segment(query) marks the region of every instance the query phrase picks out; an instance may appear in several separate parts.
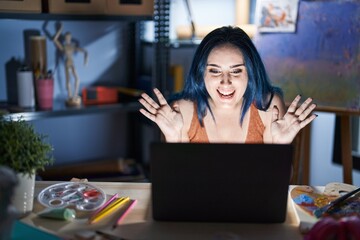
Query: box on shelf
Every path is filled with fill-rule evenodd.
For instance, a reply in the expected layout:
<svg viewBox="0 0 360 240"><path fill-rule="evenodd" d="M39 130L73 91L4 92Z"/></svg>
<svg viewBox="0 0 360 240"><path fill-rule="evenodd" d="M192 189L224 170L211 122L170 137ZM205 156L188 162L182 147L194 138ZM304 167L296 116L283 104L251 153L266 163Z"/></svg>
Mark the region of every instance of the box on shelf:
<svg viewBox="0 0 360 240"><path fill-rule="evenodd" d="M118 92L117 88L112 87L96 86L92 87L82 88L82 100L84 105L90 105L109 104L113 104L118 102Z"/></svg>
<svg viewBox="0 0 360 240"><path fill-rule="evenodd" d="M41 0L0 0L0 12L22 12L37 13L41 13L42 9Z"/></svg>
<svg viewBox="0 0 360 240"><path fill-rule="evenodd" d="M104 14L106 2L103 0L93 0L89 1L77 0L48 0L48 7L49 13L68 14Z"/></svg>
<svg viewBox="0 0 360 240"><path fill-rule="evenodd" d="M109 15L118 15L137 16L152 16L154 11L154 1L152 0L106 0L106 6L105 13Z"/></svg>

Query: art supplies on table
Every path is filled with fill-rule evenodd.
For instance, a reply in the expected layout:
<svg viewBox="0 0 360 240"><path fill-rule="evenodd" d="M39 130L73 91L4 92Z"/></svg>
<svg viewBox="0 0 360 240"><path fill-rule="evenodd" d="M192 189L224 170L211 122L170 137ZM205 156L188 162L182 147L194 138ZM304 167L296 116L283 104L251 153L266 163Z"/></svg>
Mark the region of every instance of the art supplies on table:
<svg viewBox="0 0 360 240"><path fill-rule="evenodd" d="M137 201L136 199L131 199L126 203L127 204L123 207L122 208L118 214L118 216L117 220L113 226L113 229L117 227L130 211L133 208Z"/></svg>
<svg viewBox="0 0 360 240"><path fill-rule="evenodd" d="M94 215L89 218L88 222L91 224L96 223L100 221L116 211L117 210L130 200L129 197L122 197L115 199L104 208L100 211Z"/></svg>
<svg viewBox="0 0 360 240"><path fill-rule="evenodd" d="M107 226L109 230L114 230L123 220L137 201L119 193L108 195L100 188L87 182L79 181L71 182L64 182L51 185L45 188L37 195L38 204L45 209L39 208L35 212L39 222L45 221L50 222L52 227L44 230L49 230L50 233L57 234L57 227L62 227L64 223L68 229L73 229L75 225L79 231L71 235L78 239L93 239L97 234L96 232ZM68 237L67 232L58 236L64 237ZM41 221L40 218L47 218Z"/></svg>
<svg viewBox="0 0 360 240"><path fill-rule="evenodd" d="M321 217L328 216L332 216L336 218L340 218L345 216L349 216L353 214L360 214L360 196L358 187L349 184L339 183L330 183L322 188L303 185L292 188L289 193L293 203L295 211L299 221L299 227L301 232L304 233L308 232L312 227Z"/></svg>
<svg viewBox="0 0 360 240"><path fill-rule="evenodd" d="M76 218L76 213L74 209L66 208L49 208L37 214L39 217L46 218L56 219L60 220L71 221Z"/></svg>
<svg viewBox="0 0 360 240"><path fill-rule="evenodd" d="M73 207L78 210L85 211L92 211L96 210L102 206L106 200L106 196L104 192L99 188L88 183L82 182L65 182L52 185L42 190L38 196L38 202L44 206L48 208L58 208Z"/></svg>
<svg viewBox="0 0 360 240"><path fill-rule="evenodd" d="M118 198L118 193L116 193L110 197L109 200L108 200L98 209L93 213L92 214L90 217L91 218L95 216L101 211L103 210L117 198Z"/></svg>

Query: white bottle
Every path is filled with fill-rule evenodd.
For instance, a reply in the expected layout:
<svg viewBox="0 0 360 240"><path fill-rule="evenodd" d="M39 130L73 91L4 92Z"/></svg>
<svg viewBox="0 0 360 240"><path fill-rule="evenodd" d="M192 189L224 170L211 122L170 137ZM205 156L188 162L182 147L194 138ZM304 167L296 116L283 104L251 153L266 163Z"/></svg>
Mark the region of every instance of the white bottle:
<svg viewBox="0 0 360 240"><path fill-rule="evenodd" d="M18 100L18 106L26 108L30 108L35 107L34 83L33 78L33 73L30 69L26 67L21 67L17 72L17 80Z"/></svg>

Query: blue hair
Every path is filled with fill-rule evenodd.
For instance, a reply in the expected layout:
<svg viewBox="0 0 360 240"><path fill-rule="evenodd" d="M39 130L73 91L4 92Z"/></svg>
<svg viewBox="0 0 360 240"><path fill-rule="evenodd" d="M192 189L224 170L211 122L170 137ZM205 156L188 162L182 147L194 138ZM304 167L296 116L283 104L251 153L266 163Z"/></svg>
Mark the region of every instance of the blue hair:
<svg viewBox="0 0 360 240"><path fill-rule="evenodd" d="M239 27L225 26L214 30L207 35L204 38L199 45L195 53L183 90L170 98L170 101L182 99L193 101L197 106L197 113L200 124L203 126L203 120L206 114L208 108L213 117L212 111L208 101L209 95L206 89L204 79L208 56L212 50L216 47L227 44L230 44L236 47L241 51L243 55L248 76L248 82L247 87L244 93L240 120L240 124L242 124L245 114L253 102L259 110L267 110L269 107L274 94L283 95L281 89L271 85L269 78L266 72L265 67L257 50L249 36Z"/></svg>

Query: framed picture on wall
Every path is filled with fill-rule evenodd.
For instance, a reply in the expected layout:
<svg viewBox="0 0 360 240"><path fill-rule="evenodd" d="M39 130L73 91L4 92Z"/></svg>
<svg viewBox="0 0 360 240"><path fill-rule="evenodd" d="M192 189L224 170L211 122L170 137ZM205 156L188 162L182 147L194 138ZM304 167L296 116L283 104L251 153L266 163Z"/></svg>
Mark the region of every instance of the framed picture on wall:
<svg viewBox="0 0 360 240"><path fill-rule="evenodd" d="M255 18L255 22L258 27L259 32L295 32L296 28L296 24L298 11L299 0L257 0Z"/></svg>

